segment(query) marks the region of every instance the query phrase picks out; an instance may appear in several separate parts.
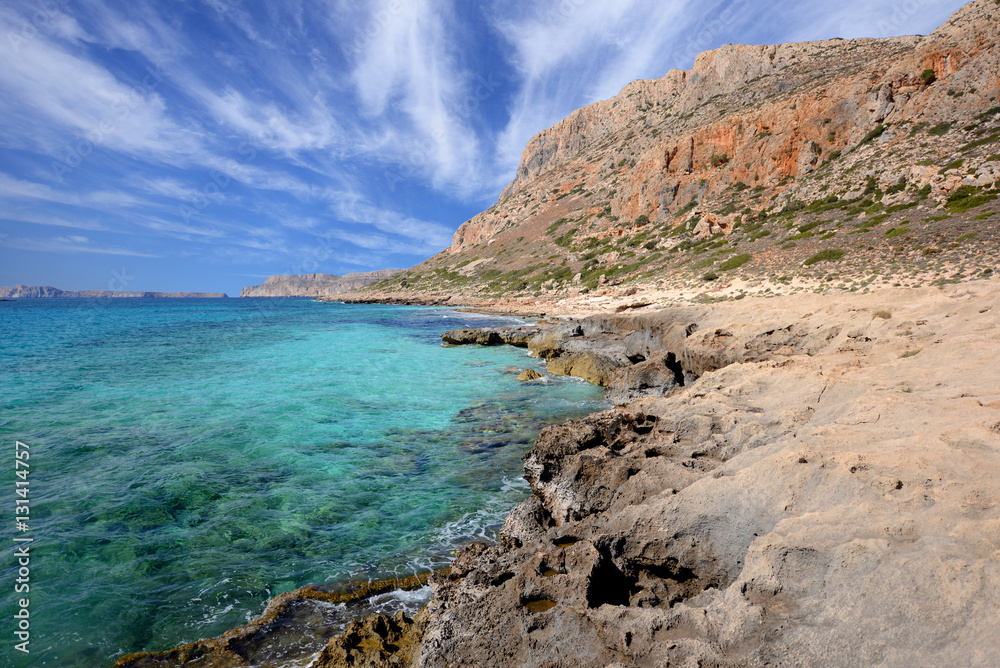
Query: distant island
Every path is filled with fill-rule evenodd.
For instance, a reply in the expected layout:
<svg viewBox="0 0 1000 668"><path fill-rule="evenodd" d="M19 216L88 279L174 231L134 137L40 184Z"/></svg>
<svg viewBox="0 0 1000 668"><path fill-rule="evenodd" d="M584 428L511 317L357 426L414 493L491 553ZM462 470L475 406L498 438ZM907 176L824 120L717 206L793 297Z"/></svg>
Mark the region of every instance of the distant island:
<svg viewBox="0 0 1000 668"><path fill-rule="evenodd" d="M155 292L88 290L70 290L66 291L50 286L28 286L19 284L13 287L0 287L0 299L68 298L228 298L227 293L176 292Z"/></svg>
<svg viewBox="0 0 1000 668"><path fill-rule="evenodd" d="M387 278L402 271L401 269L387 269L364 273L352 273L342 276L331 274L278 275L269 277L263 284L256 286L246 286L241 292L241 297L330 297L358 289Z"/></svg>

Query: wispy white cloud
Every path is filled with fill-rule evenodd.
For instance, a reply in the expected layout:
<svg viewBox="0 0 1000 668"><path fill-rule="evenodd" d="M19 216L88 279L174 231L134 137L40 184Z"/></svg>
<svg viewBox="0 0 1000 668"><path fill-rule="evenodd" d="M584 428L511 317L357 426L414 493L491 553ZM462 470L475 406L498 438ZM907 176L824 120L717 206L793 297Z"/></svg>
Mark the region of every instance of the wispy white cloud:
<svg viewBox="0 0 1000 668"><path fill-rule="evenodd" d="M78 253L113 255L152 258L160 257L159 255L123 248L109 247L97 245L86 237L74 235L43 239L37 239L10 237L4 242L5 248L63 254Z"/></svg>
<svg viewBox="0 0 1000 668"><path fill-rule="evenodd" d="M21 42L0 71L0 110L6 121L0 129L0 144L15 148L39 150L74 167L99 147L132 155L168 157L196 152L199 142L196 136L171 119L164 100L157 91L163 83L163 73L152 71L143 73L134 84L125 84L99 64L71 51L65 43L38 32L32 39ZM10 15L0 15L0 34L17 30L17 22Z"/></svg>
<svg viewBox="0 0 1000 668"><path fill-rule="evenodd" d="M363 148L385 162L402 167L404 176L413 175L428 178L436 188L474 197L483 186L484 169L490 170L490 161L482 159L483 145L468 121L462 106L478 82L460 59L462 29L456 20L451 2L427 0L377 0L368 4L346 31L338 21L336 28L354 65L350 76L361 105L359 110L372 125L364 140ZM339 18L344 21L342 6Z"/></svg>
<svg viewBox="0 0 1000 668"><path fill-rule="evenodd" d="M411 250L421 252L432 249L438 251L450 245L453 233L452 229L442 224L423 220L403 215L393 211L377 207L366 200L358 192L329 192L327 196L331 203L331 208L339 219L372 227L384 233L406 237Z"/></svg>
<svg viewBox="0 0 1000 668"><path fill-rule="evenodd" d="M31 199L47 202L99 209L117 208L134 206L141 201L134 196L120 190L101 190L81 192L71 192L44 184L22 180L0 173L0 200L13 201Z"/></svg>
<svg viewBox="0 0 1000 668"><path fill-rule="evenodd" d="M13 213L8 211L0 216L0 220L12 225L17 225L19 229L23 229L25 225L36 225L60 227L88 231L109 231L109 227L103 223L93 219L83 219L75 214L72 218L63 216L42 214L31 212L19 212Z"/></svg>

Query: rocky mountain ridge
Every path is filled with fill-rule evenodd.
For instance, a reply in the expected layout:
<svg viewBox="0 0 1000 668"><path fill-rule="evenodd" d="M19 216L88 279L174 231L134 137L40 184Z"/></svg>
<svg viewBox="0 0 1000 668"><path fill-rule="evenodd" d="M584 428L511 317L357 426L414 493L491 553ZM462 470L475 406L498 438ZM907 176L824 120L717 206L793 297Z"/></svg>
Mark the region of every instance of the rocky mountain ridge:
<svg viewBox="0 0 1000 668"><path fill-rule="evenodd" d="M616 97L581 109L529 141L516 175L496 205L460 226L450 248L420 265L358 293L386 299L435 299L447 296L470 303L506 297L547 302L637 287L701 288L714 292L724 281L747 293L785 293L799 289L852 289L958 280L998 269L993 249L1000 241L997 196L1000 177L1000 7L992 0L975 0L928 36L824 41L770 46L729 45L699 55L691 71L672 70L660 80L632 82ZM823 282L832 270L838 280Z"/></svg>
<svg viewBox="0 0 1000 668"><path fill-rule="evenodd" d="M342 276L331 274L278 275L269 277L262 285L243 287L240 297L329 297L360 288L389 277L401 271L397 269L387 269L364 273L350 273Z"/></svg>
<svg viewBox="0 0 1000 668"><path fill-rule="evenodd" d="M84 290L65 291L49 286L28 286L19 284L13 287L0 287L0 298L8 299L31 298L227 298L226 293L172 292Z"/></svg>

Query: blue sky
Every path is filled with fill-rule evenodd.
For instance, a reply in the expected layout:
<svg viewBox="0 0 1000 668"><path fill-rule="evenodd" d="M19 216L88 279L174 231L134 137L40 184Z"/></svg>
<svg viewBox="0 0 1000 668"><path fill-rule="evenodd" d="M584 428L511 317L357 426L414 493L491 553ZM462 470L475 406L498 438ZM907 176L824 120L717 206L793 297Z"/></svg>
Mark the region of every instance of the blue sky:
<svg viewBox="0 0 1000 668"><path fill-rule="evenodd" d="M51 285L65 289L225 291L231 295L276 273L343 273L414 265L446 247L459 224L492 204L512 176L529 137L584 105L613 96L632 79L661 77L671 68L689 69L697 52L727 43L765 43L929 33L963 3L943 0L849 0L807 3L694 0L292 0L264 2L253 0L5 0L0 7L0 285Z"/></svg>

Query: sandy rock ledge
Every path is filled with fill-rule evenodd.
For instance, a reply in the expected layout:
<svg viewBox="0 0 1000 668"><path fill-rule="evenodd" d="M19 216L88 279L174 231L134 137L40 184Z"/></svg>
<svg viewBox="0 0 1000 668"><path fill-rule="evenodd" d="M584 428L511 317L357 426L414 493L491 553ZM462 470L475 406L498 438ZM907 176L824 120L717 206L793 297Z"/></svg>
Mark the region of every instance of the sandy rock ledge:
<svg viewBox="0 0 1000 668"><path fill-rule="evenodd" d="M628 405L545 430L525 460L533 495L510 513L496 545L475 544L459 554L449 574L436 575L418 666L990 666L1000 664L1000 446L1000 374L992 357L1000 347L998 283L979 282L944 290L894 291L862 296L817 296L731 304L624 318L612 316L581 322L582 329L602 329L620 340L638 334L648 343L649 358L611 375L618 382L632 375L661 377L669 396L629 398ZM640 368L649 361L666 369L662 374Z"/></svg>

